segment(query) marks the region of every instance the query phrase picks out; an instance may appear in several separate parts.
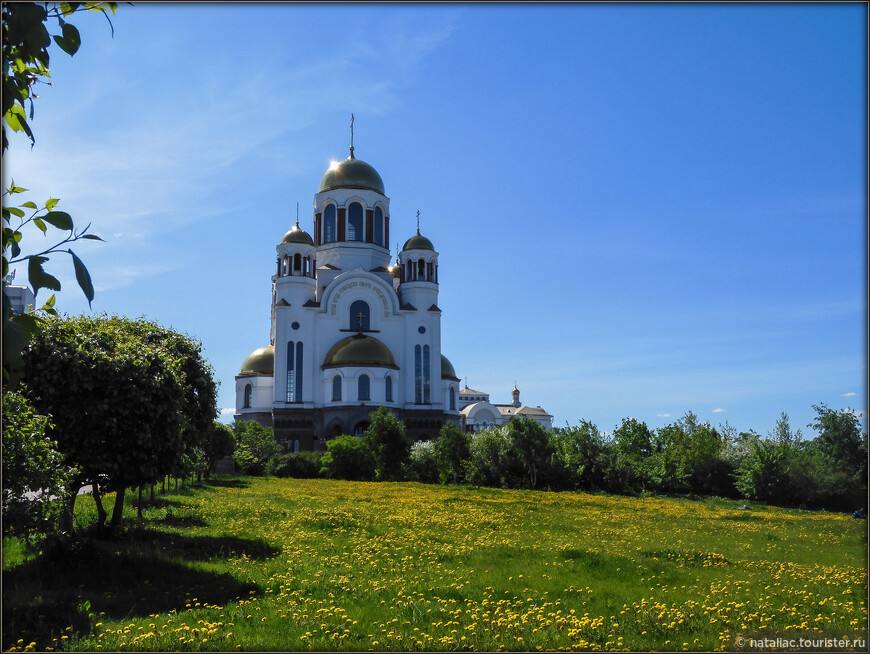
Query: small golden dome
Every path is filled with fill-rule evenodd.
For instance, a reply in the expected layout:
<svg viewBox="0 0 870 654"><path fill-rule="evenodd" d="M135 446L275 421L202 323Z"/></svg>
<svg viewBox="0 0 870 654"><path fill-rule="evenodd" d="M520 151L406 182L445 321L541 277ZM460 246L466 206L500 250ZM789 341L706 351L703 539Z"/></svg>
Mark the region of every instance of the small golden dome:
<svg viewBox="0 0 870 654"><path fill-rule="evenodd" d="M245 360L240 371L240 375L274 375L274 347L271 345L259 348L251 353Z"/></svg>
<svg viewBox="0 0 870 654"><path fill-rule="evenodd" d="M398 368L394 358L388 347L382 342L375 338L364 334L359 333L341 340L332 347L327 354L321 368L352 366L357 368L366 366Z"/></svg>

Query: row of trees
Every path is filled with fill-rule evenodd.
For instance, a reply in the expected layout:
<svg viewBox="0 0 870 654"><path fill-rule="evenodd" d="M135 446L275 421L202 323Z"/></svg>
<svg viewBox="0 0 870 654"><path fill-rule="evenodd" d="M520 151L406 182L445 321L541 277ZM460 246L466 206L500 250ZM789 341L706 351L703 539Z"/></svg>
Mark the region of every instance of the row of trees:
<svg viewBox="0 0 870 654"><path fill-rule="evenodd" d="M48 531L48 525L56 516L61 534L73 531L73 512L78 492L85 485L91 485L98 512L98 527L114 529L120 524L126 489L150 485L169 475L182 478L209 468L216 413L216 388L210 365L202 358L201 345L190 337L141 318L136 319L102 316L46 317L23 353L24 383L3 395L3 504L4 532ZM101 501L105 491L117 493L110 518Z"/></svg>
<svg viewBox="0 0 870 654"><path fill-rule="evenodd" d="M846 510L861 505L867 493L867 436L853 412L818 405L812 427L817 433L816 439L804 440L799 430L792 430L787 414L782 414L773 432L765 438L752 431L739 433L727 424L716 428L690 412L673 423L654 431L637 419L626 419L609 435L603 435L591 421L547 431L531 418L512 418L508 424L468 434L451 425L444 426L436 439L411 444L403 425L384 406L372 414L372 422L364 438L343 435L328 442L324 453L279 454L276 449L263 456L257 468L260 473L304 477L321 476L353 480L414 480L426 483L467 483L480 486L560 490L580 490L627 494L660 493L744 498L781 505ZM241 428L257 430L261 440L268 440L268 431L258 426ZM247 472L251 469L237 453L237 460Z"/></svg>

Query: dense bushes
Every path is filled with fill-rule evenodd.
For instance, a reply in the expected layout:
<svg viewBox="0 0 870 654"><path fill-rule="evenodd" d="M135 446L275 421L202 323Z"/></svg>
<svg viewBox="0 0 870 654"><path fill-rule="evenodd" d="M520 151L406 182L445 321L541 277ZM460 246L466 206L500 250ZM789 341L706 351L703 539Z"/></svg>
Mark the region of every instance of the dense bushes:
<svg viewBox="0 0 870 654"><path fill-rule="evenodd" d="M816 440L803 440L800 430L793 431L784 413L767 439L753 432L738 433L726 423L717 429L690 412L674 422L654 431L638 419L624 419L608 437L589 421L548 431L530 418L512 418L508 423L469 434L452 425L445 425L436 439L410 444L403 425L384 406L372 414L372 423L364 437L340 436L327 442L325 453L274 454L265 451L256 465L244 464L244 445L237 446L236 459L248 473L301 477L323 477L351 480L410 480L426 483L465 483L481 486L639 494L656 493L744 498L781 505L846 510L860 506L866 493L867 461L867 435L861 433L858 419L849 411L834 411L822 405L815 407L818 417L810 426L818 432ZM274 441L270 432L258 426L247 428Z"/></svg>

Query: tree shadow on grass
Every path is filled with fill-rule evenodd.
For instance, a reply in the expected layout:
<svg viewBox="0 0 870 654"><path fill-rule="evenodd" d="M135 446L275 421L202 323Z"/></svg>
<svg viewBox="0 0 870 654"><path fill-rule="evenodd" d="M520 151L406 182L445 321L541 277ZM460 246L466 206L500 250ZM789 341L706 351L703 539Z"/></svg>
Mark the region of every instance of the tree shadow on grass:
<svg viewBox="0 0 870 654"><path fill-rule="evenodd" d="M220 606L260 591L255 584L240 581L229 574L209 572L186 566L187 561L224 560L242 554L252 558L269 558L279 551L262 542L231 537L192 537L133 528L120 539L112 541L84 538L73 549L40 556L2 574L2 638L0 648L6 650L21 639L26 643L37 642L37 651L57 644L51 640L62 635L87 634L101 612L110 619L123 619L184 610L188 600Z"/></svg>
<svg viewBox="0 0 870 654"><path fill-rule="evenodd" d="M207 488L207 486L237 488L247 488L251 485L247 479L241 478L218 479L212 478L210 479L204 480L200 483Z"/></svg>

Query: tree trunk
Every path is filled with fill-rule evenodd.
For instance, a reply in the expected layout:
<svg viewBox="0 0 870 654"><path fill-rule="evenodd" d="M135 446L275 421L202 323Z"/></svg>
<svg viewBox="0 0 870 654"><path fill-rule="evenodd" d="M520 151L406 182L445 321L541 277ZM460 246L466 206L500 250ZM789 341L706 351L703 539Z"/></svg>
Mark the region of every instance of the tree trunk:
<svg viewBox="0 0 870 654"><path fill-rule="evenodd" d="M175 478L175 492L177 495L178 489L178 478Z"/></svg>
<svg viewBox="0 0 870 654"><path fill-rule="evenodd" d="M122 486L116 492L116 497L110 524L110 530L114 531L120 526L122 518L125 492L127 488Z"/></svg>
<svg viewBox="0 0 870 654"><path fill-rule="evenodd" d="M143 518L142 511L142 488L141 484L138 488L137 516L137 520L141 523Z"/></svg>
<svg viewBox="0 0 870 654"><path fill-rule="evenodd" d="M92 495L96 505L98 516L97 527L98 525L98 532L102 533L105 526L107 514L102 502L102 495L99 487L98 480L95 478L92 482Z"/></svg>
<svg viewBox="0 0 870 654"><path fill-rule="evenodd" d="M154 492L155 484L152 482L150 485L150 501L153 506L154 503Z"/></svg>
<svg viewBox="0 0 870 654"><path fill-rule="evenodd" d="M68 536L72 534L74 521L74 509L80 485L76 484L72 484L67 489L62 499L62 508L59 517L59 524L61 533Z"/></svg>
<svg viewBox="0 0 870 654"><path fill-rule="evenodd" d="M162 488L161 493L165 495L166 493L166 478L164 475L162 478Z"/></svg>

